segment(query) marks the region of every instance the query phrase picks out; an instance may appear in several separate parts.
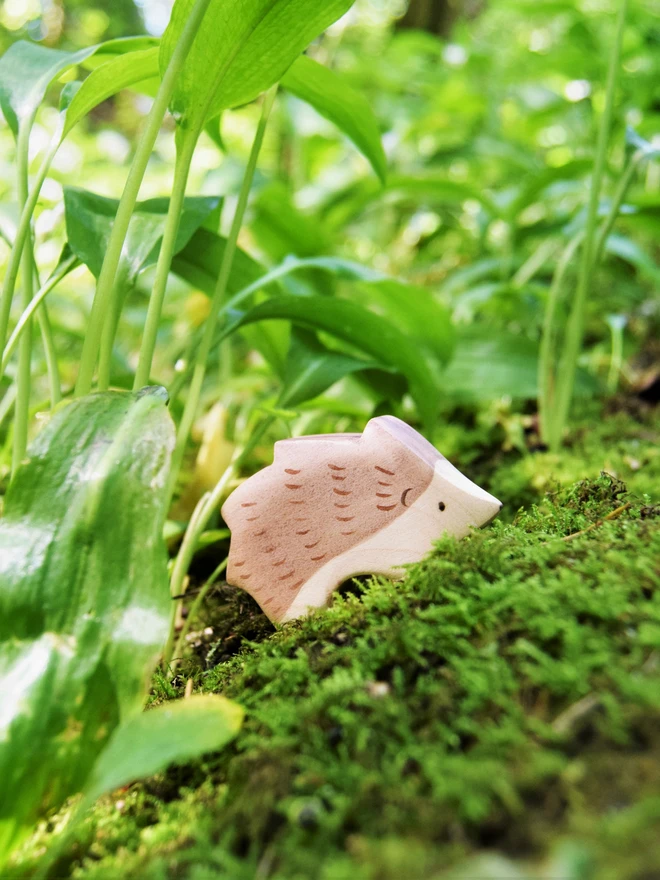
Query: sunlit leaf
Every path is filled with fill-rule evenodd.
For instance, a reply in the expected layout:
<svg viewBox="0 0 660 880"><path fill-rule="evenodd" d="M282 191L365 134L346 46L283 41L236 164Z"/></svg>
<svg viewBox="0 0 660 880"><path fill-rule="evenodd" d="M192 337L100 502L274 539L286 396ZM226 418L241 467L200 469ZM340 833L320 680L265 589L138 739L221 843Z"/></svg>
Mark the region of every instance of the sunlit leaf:
<svg viewBox="0 0 660 880"><path fill-rule="evenodd" d="M435 299L429 290L392 279L388 279L369 284L361 285L358 294L362 302L384 317L412 340L418 343L421 351L428 355L429 359L441 365L448 362L452 354L454 343L454 331L449 310Z"/></svg>
<svg viewBox="0 0 660 880"><path fill-rule="evenodd" d="M447 394L454 399L473 402L493 400L503 397L515 399L535 399L538 391L538 345L533 340L481 326L460 328L457 334L456 348L452 359L443 376ZM595 382L583 371L579 371L576 389L579 394L586 395L593 393L596 387Z"/></svg>
<svg viewBox="0 0 660 880"><path fill-rule="evenodd" d="M436 174L425 173L414 177L401 175L388 177L387 185L381 193L390 200L407 199L413 198L427 204L461 204L467 200L475 201L481 204L485 211L495 217L501 214L501 210L494 200L481 188L467 183L458 182ZM380 193L374 193L372 197L378 197Z"/></svg>
<svg viewBox="0 0 660 880"><path fill-rule="evenodd" d="M645 275L655 283L660 282L660 268L653 258L637 242L626 236L615 234L611 234L607 239L605 247L607 253L614 255L634 266L641 274Z"/></svg>
<svg viewBox="0 0 660 880"><path fill-rule="evenodd" d="M294 203L290 190L282 181L275 181L260 189L252 207L252 216L249 227L259 244L259 248L277 263L292 254L300 258L314 257L332 251L332 240L322 222L316 217L300 210Z"/></svg>
<svg viewBox="0 0 660 880"><path fill-rule="evenodd" d="M226 239L205 228L198 228L187 244L174 258L172 265L173 272L209 296L213 294L226 244ZM265 273L264 267L239 247L235 254L228 284L228 291L232 294L236 293L255 282Z"/></svg>
<svg viewBox="0 0 660 880"><path fill-rule="evenodd" d="M210 297L213 295L227 240L205 228L199 228L189 243L174 259L172 265L173 272ZM246 326L242 332L249 345L259 352L279 376L283 373L289 335L281 332L281 328L262 326ZM227 286L228 294L234 295L254 283L261 289L262 285L258 281L265 273L265 268L240 248L236 249Z"/></svg>
<svg viewBox="0 0 660 880"><path fill-rule="evenodd" d="M0 59L0 107L11 130L16 136L21 120L29 121L41 103L50 84L65 71L88 60L97 53L100 59L108 55L117 55L154 44L151 38L130 38L110 41L73 52L60 51L32 42L20 40L11 45Z"/></svg>
<svg viewBox="0 0 660 880"><path fill-rule="evenodd" d="M384 281L388 280L387 276L371 268L342 258L326 257L300 258L288 256L280 265L269 271L262 274L254 281L235 293L228 305L236 308L258 291L279 280L293 273L312 269L326 272L342 280L362 281L368 283Z"/></svg>
<svg viewBox="0 0 660 880"><path fill-rule="evenodd" d="M64 191L65 213L69 247L78 258L87 265L92 273L98 278L102 265L119 201L76 188L66 187ZM168 198L155 198L137 204L130 222L127 238L122 253L122 273L129 283L134 282L140 272L157 261L159 247L164 231L169 203ZM187 197L184 201L174 252L182 250L189 242L195 233L218 207L221 201L219 197Z"/></svg>
<svg viewBox="0 0 660 880"><path fill-rule="evenodd" d="M197 695L189 698L167 703L143 713L136 714L115 730L94 768L85 793L85 801L90 803L101 795L141 778L155 774L173 764L180 764L206 753L218 750L234 738L241 726L244 713L239 705L219 695Z"/></svg>
<svg viewBox="0 0 660 880"><path fill-rule="evenodd" d="M323 116L333 123L347 136L369 161L377 175L384 181L387 173L387 163L381 140L378 124L370 105L366 98L349 85L342 76L318 63L306 56L301 56L293 64L282 79L282 85L294 95L312 106Z"/></svg>
<svg viewBox="0 0 660 880"><path fill-rule="evenodd" d="M518 214L535 201L544 190L556 183L582 178L592 170L592 160L588 158L573 160L559 167L544 167L534 174L529 175L525 177L510 203L507 210L510 218L515 218Z"/></svg>
<svg viewBox="0 0 660 880"><path fill-rule="evenodd" d="M278 405L285 407L295 407L318 396L341 379L352 373L378 368L380 364L352 357L343 353L330 350L319 341L315 334L298 328L292 334Z"/></svg>
<svg viewBox="0 0 660 880"><path fill-rule="evenodd" d="M304 297L281 295L270 299L256 306L233 323L224 331L226 335L247 324L268 320L287 320L297 325L310 329L328 332L384 365L395 369L405 376L421 416L428 429L432 428L437 410L439 390L425 361L420 355L417 346L393 324L353 302L332 297L314 296Z"/></svg>
<svg viewBox="0 0 660 880"><path fill-rule="evenodd" d="M0 715L0 863L42 811L59 805L66 796L80 790L114 727L141 707L147 678L168 634L171 608L167 576L167 557L163 536L167 475L175 436L163 389L151 388L137 394L111 392L81 398L61 407L30 447L6 494L4 519L0 520L0 688L3 696Z"/></svg>
<svg viewBox="0 0 660 880"><path fill-rule="evenodd" d="M316 37L350 8L353 0L230 0L212 0L178 79L171 105L174 116L194 129L201 129L205 122L225 109L248 103L280 79L293 62ZM161 70L165 70L194 4L194 0L176 0L168 27L163 35L161 47Z"/></svg>
<svg viewBox="0 0 660 880"><path fill-rule="evenodd" d="M159 77L158 48L153 47L127 53L116 57L92 71L80 86L66 110L63 137L95 107L120 91L136 84L152 81Z"/></svg>

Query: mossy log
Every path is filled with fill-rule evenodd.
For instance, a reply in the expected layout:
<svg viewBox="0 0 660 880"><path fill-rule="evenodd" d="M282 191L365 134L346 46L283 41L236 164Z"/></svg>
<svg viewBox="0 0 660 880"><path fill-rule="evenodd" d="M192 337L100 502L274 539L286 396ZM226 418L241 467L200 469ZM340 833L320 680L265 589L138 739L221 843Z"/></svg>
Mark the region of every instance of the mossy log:
<svg viewBox="0 0 660 880"><path fill-rule="evenodd" d="M462 541L445 540L399 584L371 578L338 594L329 609L275 630L247 595L222 586L210 597L177 678L161 673L155 682L155 701L181 693L190 677L196 689L223 693L246 706L247 724L230 750L108 796L76 831L49 875L79 878L203 878L295 880L446 880L470 876L617 880L658 876L660 861L660 504L657 418L643 422L614 418L618 444L602 445L603 426L575 439L566 460L596 475L550 491L510 518ZM544 453L530 456L530 476L513 481L514 463L506 459L490 476L494 492L508 473L510 502L534 489L532 475L553 467ZM55 817L33 840L18 876L30 876L60 817ZM597 474L604 457L622 471L633 449L636 483L647 490L630 492L616 474Z"/></svg>

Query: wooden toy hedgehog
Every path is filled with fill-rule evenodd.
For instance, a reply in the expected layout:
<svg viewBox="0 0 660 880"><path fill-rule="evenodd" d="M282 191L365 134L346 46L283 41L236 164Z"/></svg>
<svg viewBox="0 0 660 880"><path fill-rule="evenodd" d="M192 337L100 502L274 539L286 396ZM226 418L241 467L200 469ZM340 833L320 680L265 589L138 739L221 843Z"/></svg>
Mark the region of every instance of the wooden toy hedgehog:
<svg viewBox="0 0 660 880"><path fill-rule="evenodd" d="M354 575L377 574L402 578L402 565L421 560L445 531L459 538L493 520L503 505L459 472L421 435L394 416L381 416L370 421L362 434L313 435L276 442L273 464L254 475L233 492L221 510L232 534L227 573L228 582L249 592L273 621L285 622L325 605L334 589Z"/></svg>

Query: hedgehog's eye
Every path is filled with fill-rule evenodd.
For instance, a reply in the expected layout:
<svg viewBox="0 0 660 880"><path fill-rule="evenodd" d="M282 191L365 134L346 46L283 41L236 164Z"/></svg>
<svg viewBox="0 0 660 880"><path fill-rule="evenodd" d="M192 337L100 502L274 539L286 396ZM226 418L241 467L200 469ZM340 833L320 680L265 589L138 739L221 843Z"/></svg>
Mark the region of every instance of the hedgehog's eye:
<svg viewBox="0 0 660 880"><path fill-rule="evenodd" d="M441 512L444 512L446 508L445 502L441 502L443 501L439 502L438 507Z"/></svg>

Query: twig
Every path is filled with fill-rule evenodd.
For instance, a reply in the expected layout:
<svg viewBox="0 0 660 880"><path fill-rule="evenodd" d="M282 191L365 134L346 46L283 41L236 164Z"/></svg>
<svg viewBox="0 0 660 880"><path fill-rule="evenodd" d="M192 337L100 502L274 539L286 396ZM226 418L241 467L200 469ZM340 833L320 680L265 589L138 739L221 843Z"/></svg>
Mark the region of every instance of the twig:
<svg viewBox="0 0 660 880"><path fill-rule="evenodd" d="M570 706L556 717L551 726L555 732L562 735L571 731L574 727L577 721L588 715L599 706L601 701L600 697L594 694L588 694Z"/></svg>
<svg viewBox="0 0 660 880"><path fill-rule="evenodd" d="M606 521L610 521L616 519L624 512L632 507L632 502L627 502L614 510L601 519L591 524L584 529L566 536L562 536L559 540L566 542L571 541L603 525ZM541 546L551 545L556 538L543 542Z"/></svg>

